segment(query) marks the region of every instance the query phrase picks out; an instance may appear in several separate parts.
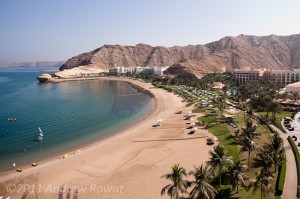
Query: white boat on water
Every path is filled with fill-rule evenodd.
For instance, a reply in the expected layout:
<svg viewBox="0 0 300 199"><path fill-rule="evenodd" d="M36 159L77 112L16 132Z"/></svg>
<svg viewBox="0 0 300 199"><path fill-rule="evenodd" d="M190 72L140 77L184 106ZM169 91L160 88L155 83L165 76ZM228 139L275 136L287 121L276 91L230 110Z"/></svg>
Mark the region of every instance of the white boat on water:
<svg viewBox="0 0 300 199"><path fill-rule="evenodd" d="M43 133L40 127L38 127L39 132L39 136L38 136L37 140L40 141L43 139Z"/></svg>

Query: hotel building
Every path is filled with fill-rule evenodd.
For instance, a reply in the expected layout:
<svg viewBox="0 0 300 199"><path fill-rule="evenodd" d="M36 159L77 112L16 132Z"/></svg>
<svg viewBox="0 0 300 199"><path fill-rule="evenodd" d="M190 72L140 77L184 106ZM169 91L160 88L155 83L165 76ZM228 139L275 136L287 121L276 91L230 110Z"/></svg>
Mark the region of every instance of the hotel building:
<svg viewBox="0 0 300 199"><path fill-rule="evenodd" d="M260 81L258 80L265 81L271 81L275 83L280 83L284 85L300 81L300 71L299 69L287 70L274 70L258 69L252 69L248 68L250 69L236 69L234 72L234 77L236 81L238 84L242 84L251 81Z"/></svg>
<svg viewBox="0 0 300 199"><path fill-rule="evenodd" d="M169 68L167 67L139 67L141 66L133 67L126 67L120 66L122 67L115 67L110 69L109 72L110 75L119 75L129 73L133 73L138 74L142 73L147 74L155 74L160 76L164 74L162 73Z"/></svg>

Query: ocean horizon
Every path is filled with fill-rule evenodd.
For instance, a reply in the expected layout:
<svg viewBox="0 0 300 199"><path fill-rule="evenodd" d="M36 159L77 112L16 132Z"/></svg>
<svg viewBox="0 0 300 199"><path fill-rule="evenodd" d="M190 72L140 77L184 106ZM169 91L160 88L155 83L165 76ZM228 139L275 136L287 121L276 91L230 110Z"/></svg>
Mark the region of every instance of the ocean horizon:
<svg viewBox="0 0 300 199"><path fill-rule="evenodd" d="M0 167L0 171L8 170L12 168L12 164L16 163L17 167L51 157L72 149L77 148L110 136L144 119L153 111L154 103L154 99L148 95L137 90L125 82L120 81L106 80L79 81L65 82L55 84L51 83L40 83L35 79L42 72L39 70L54 69L53 67L48 68L42 67L5 67L0 69ZM42 141L37 140L39 126L45 135ZM16 121L8 121L8 118L16 118Z"/></svg>

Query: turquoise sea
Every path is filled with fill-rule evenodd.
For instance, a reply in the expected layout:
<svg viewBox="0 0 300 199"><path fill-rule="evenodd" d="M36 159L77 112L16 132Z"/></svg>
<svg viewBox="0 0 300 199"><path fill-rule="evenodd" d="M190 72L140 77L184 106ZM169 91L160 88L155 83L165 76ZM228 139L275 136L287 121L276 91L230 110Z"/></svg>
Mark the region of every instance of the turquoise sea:
<svg viewBox="0 0 300 199"><path fill-rule="evenodd" d="M82 81L65 82L53 84L49 83L39 83L35 78L41 73L40 70L45 68L14 67L12 68L0 68L0 171L6 170L11 168L14 161L17 166L31 163L61 153L61 152L76 148L109 136L143 119L153 110L155 100L146 94L141 93L133 88L125 82L104 80ZM43 141L37 141L39 126L45 135ZM7 121L11 117L17 118L17 121Z"/></svg>

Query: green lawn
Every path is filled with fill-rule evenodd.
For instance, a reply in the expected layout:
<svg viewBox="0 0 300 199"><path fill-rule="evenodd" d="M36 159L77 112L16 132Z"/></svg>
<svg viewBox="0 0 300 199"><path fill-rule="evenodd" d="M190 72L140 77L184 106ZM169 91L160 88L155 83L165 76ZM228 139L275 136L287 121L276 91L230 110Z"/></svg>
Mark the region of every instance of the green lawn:
<svg viewBox="0 0 300 199"><path fill-rule="evenodd" d="M237 115L236 113L234 120L239 128L235 128L225 123L218 123L209 125L208 131L217 137L219 141L220 145L224 146L227 152L227 156L232 156L234 160L238 158L242 160L243 159L247 160L247 155L247 153L238 153L240 146L235 145L234 134L233 132L238 129L243 130L241 129L245 126L244 121L244 112L240 111ZM271 132L266 125L259 125L257 131L261 133L259 139L256 139L255 142L257 146L261 146L270 140L270 136ZM239 187L239 193L232 192L231 198L260 198L260 190L254 194L252 193L252 189L248 191L241 187ZM247 171L246 174L248 176L252 179L255 179L256 175L254 174L262 168L254 168L251 164L256 154L252 153L250 159L250 166L251 170ZM276 173L272 181L272 185L275 191L276 180L277 174ZM277 116L282 117L289 116L290 113L284 112ZM270 193L269 198L274 198L274 193ZM252 121L254 125L259 122L253 119ZM249 184L250 180L246 180L246 184ZM205 120L203 116L201 121ZM272 170L274 169L272 166Z"/></svg>
<svg viewBox="0 0 300 199"><path fill-rule="evenodd" d="M197 108L192 111L194 113L202 113L206 111L206 108Z"/></svg>
<svg viewBox="0 0 300 199"><path fill-rule="evenodd" d="M207 124L215 122L217 118L215 116L211 115L208 115L200 117L199 116L198 120Z"/></svg>
<svg viewBox="0 0 300 199"><path fill-rule="evenodd" d="M282 118L287 117L292 117L290 116L294 113L290 111L282 111L276 114L276 120L275 122L276 124L280 129L281 130L284 132L285 132L285 129L283 127L281 123ZM264 112L256 112L259 114L264 116L268 113ZM269 117L271 117L271 113L269 113Z"/></svg>
<svg viewBox="0 0 300 199"><path fill-rule="evenodd" d="M291 116L293 112L289 111L282 111L277 113L276 114L276 120L282 121L281 120L282 118L287 117L291 117ZM261 115L266 116L267 112L255 112ZM271 117L272 113L269 113L269 117Z"/></svg>
<svg viewBox="0 0 300 199"><path fill-rule="evenodd" d="M213 91L209 91L210 93L218 95L222 93L221 92L216 90L211 90Z"/></svg>
<svg viewBox="0 0 300 199"><path fill-rule="evenodd" d="M235 142L231 134L226 125L227 124L220 123L216 123L218 124L213 124L209 126L208 131L218 138L220 145L224 146L225 150L227 151L227 155L232 157L234 161L235 160L236 160L238 156L238 149L236 144L235 146Z"/></svg>
<svg viewBox="0 0 300 199"><path fill-rule="evenodd" d="M196 101L189 101L186 105L186 107L188 107L192 106L195 102Z"/></svg>

